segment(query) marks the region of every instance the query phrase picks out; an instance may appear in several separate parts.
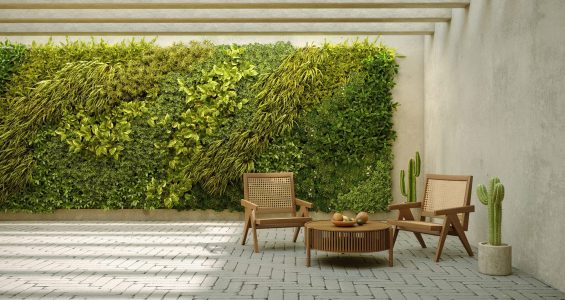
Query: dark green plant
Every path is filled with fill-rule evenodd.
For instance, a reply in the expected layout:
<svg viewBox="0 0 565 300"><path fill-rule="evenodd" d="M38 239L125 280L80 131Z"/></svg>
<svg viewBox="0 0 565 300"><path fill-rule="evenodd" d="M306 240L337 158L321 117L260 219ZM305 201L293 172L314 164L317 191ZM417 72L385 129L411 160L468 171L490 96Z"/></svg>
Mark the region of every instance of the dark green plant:
<svg viewBox="0 0 565 300"><path fill-rule="evenodd" d="M501 246L501 229L502 207L502 203L505 193L504 186L498 177L491 178L488 190L482 183L477 186L477 196L482 204L487 205L488 209L489 235L489 244L495 246Z"/></svg>
<svg viewBox="0 0 565 300"><path fill-rule="evenodd" d="M392 182L390 174L392 170L392 165L390 157L385 156L383 159L377 160L374 166L369 167L366 171L370 174L368 178L352 188L350 191L344 194L339 194L336 198L332 199L330 207L335 211L340 211L349 210L354 212L365 211L371 213L382 211L386 211L388 206L392 199Z"/></svg>
<svg viewBox="0 0 565 300"><path fill-rule="evenodd" d="M400 175L400 187L402 195L407 198L407 202L417 202L416 183L416 179L420 174L420 166L421 164L419 152L416 152L415 159L410 159L408 167L408 192L406 191L405 176L405 170L401 170Z"/></svg>

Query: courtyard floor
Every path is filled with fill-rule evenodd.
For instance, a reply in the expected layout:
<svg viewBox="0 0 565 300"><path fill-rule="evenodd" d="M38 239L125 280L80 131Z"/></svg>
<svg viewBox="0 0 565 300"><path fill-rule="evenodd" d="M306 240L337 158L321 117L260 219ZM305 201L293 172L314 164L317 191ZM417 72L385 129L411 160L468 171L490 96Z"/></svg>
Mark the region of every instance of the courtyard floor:
<svg viewBox="0 0 565 300"><path fill-rule="evenodd" d="M292 229L259 230L260 254L253 253L251 244L242 247L239 242L243 222L0 222L0 299L283 299L537 299L565 299L565 294L515 268L512 276L494 277L478 274L476 258L468 257L456 237L448 237L441 262L432 262L437 237L426 237L429 248L421 249L414 236L401 232L394 251L394 267L387 267L387 252L357 255L336 254L312 251L312 268L305 267L305 251L302 234L297 244L292 242Z"/></svg>

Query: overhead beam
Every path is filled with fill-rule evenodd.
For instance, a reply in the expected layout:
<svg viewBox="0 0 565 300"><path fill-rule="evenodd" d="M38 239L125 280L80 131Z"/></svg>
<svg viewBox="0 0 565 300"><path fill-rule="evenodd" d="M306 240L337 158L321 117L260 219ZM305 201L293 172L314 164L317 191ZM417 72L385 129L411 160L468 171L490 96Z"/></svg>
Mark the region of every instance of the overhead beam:
<svg viewBox="0 0 565 300"><path fill-rule="evenodd" d="M0 24L0 36L45 36L108 35L131 35L136 36L159 35L431 35L434 31L434 24L430 23L345 23L337 25L330 23L257 23L251 24L243 23L219 23L183 24L151 23L137 24L133 23L121 24L94 24L90 23L77 25L71 24L54 24Z"/></svg>
<svg viewBox="0 0 565 300"><path fill-rule="evenodd" d="M36 10L16 9L18 10L0 10L0 23L344 23L351 22L366 23L389 22L443 22L451 20L451 9L425 9L420 10L408 9L306 9L297 10L281 9L274 10L262 9L255 10L251 9L234 10L230 9L180 9L134 10L118 9L108 10L94 9L76 10L72 9L50 10L41 9Z"/></svg>
<svg viewBox="0 0 565 300"><path fill-rule="evenodd" d="M464 8L470 5L470 0L350 0L307 0L303 1L291 0L196 0L188 2L183 0L147 0L143 1L123 0L101 0L97 1L89 0L0 0L0 9L298 9L365 8Z"/></svg>

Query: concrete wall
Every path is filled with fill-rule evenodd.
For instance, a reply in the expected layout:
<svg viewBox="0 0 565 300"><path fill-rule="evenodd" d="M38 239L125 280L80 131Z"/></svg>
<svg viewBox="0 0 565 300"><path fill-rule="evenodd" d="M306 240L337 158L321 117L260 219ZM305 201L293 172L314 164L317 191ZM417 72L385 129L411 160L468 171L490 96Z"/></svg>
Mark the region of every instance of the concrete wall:
<svg viewBox="0 0 565 300"><path fill-rule="evenodd" d="M503 242L513 245L513 266L534 275L565 292L565 222L561 219L565 208L565 186L562 181L565 176L565 117L565 1L557 0L534 1L530 0L473 0L469 8L454 10L451 24L437 24L435 36L425 38L425 172L474 175L474 185L487 182L489 176L499 176L506 187L506 197L503 204ZM478 211L471 216L469 235L473 244L487 239L486 209L473 194L473 201Z"/></svg>
<svg viewBox="0 0 565 300"><path fill-rule="evenodd" d="M415 151L423 152L423 125L424 89L423 75L424 71L423 53L424 37L415 35L390 36L386 35L379 38L380 42L390 47L396 48L399 54L404 57L398 59L400 65L397 80L397 84L393 92L393 98L400 104L394 118L394 122L398 137L394 146L393 195L394 202L404 201L399 190L399 181L398 174L401 169L406 169L409 158L414 156ZM373 41L377 36L338 36L291 35L287 36L175 36L145 37L150 40L156 37L156 42L161 45L169 45L175 42L187 42L193 40L208 40L218 44L224 44L237 43L241 44L258 42L259 43L269 43L279 41L288 41L297 46L303 46L309 43L321 43L325 41L338 42L349 40L368 38ZM44 43L49 40L49 36L0 36L0 40L8 39L15 42L30 44L34 41ZM96 41L101 38L109 42L118 42L124 39L140 38L129 36L105 36L95 37ZM92 37L82 36L75 36L68 39L75 40L90 40ZM56 36L52 37L54 42L64 42L67 37ZM419 181L419 191L422 191L422 175Z"/></svg>

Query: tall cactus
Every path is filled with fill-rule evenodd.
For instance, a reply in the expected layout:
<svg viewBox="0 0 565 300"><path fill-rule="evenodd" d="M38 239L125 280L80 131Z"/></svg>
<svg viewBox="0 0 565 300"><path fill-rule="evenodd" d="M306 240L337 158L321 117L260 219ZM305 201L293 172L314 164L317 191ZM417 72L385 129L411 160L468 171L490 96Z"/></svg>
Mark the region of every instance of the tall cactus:
<svg viewBox="0 0 565 300"><path fill-rule="evenodd" d="M417 202L416 183L416 179L420 174L420 168L421 162L419 152L416 152L415 159L410 159L408 169L408 192L407 194L405 183L405 170L401 170L400 175L400 187L402 195L407 198L407 202Z"/></svg>
<svg viewBox="0 0 565 300"><path fill-rule="evenodd" d="M489 244L496 246L501 245L501 228L502 206L502 202L504 198L504 186L496 176L490 180L488 192L484 185L480 184L477 187L477 194L480 201L482 203L488 207L489 235Z"/></svg>

